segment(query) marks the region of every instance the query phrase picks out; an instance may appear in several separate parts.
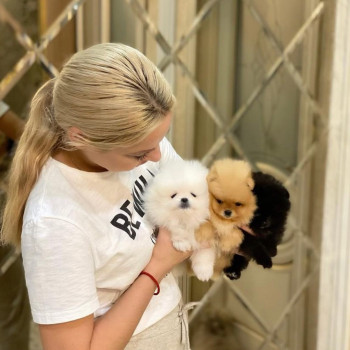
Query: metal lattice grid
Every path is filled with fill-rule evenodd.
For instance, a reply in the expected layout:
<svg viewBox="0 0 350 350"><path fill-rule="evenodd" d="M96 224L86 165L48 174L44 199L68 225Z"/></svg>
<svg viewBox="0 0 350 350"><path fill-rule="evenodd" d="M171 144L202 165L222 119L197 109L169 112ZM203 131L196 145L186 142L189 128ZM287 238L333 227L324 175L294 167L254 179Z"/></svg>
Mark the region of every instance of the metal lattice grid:
<svg viewBox="0 0 350 350"><path fill-rule="evenodd" d="M18 82L34 63L38 63L50 76L54 77L58 75L59 73L56 67L52 64L49 61L43 53L43 52L62 29L76 14L78 10L86 0L74 0L67 6L40 38L37 43L33 42L29 35L24 31L21 25L7 10L4 5L0 3L0 21L5 24L11 27L14 33L16 39L21 46L26 50L26 54L22 57L0 82L0 99L3 99Z"/></svg>
<svg viewBox="0 0 350 350"><path fill-rule="evenodd" d="M211 163L223 146L228 144L239 156L251 162L253 169L259 168L249 158L235 133L235 128L239 122L273 79L282 66L286 68L292 79L314 114L319 120L320 136L312 142L284 184L289 188L294 183L304 168L311 160L317 151L318 145L328 132L327 119L319 105L298 71L290 59L291 54L302 42L307 32L321 16L324 10L324 3L320 2L295 35L285 47L281 44L269 26L258 11L251 0L246 0L245 4L257 22L262 27L267 39L279 56L267 71L260 83L255 88L247 99L227 123L215 106L202 92L196 79L186 65L179 56L190 40L199 30L210 13L221 0L209 0L198 12L191 26L186 30L184 35L173 45L169 44L162 33L151 19L147 11L138 0L126 0L130 7L166 55L157 66L163 71L171 64L179 67L191 87L193 94L215 124L220 134L202 159L203 163L207 165ZM0 21L11 27L17 40L26 51L26 53L0 83L0 99L3 99L18 82L33 64L37 63L52 76L56 76L59 72L48 60L43 53L49 44L66 24L75 16L78 10L84 4L85 0L73 0L62 12L36 43L27 35L21 26L0 2ZM244 298L234 284L223 278L213 285L203 300L202 306L221 284L225 284L245 306L264 330L264 338L259 349L262 350L267 345L275 340L284 348L283 342L276 338L277 331L297 301L307 288L318 270L319 264L315 264L314 268L305 276L273 327L269 327L248 300ZM318 262L319 254L317 249L298 223L292 217L292 223L295 234L305 247ZM191 320L202 310L200 306L192 313Z"/></svg>
<svg viewBox="0 0 350 350"><path fill-rule="evenodd" d="M297 46L301 44L307 32L321 15L324 9L323 1L316 7L286 47L283 47L267 24L254 6L251 0L245 2L253 16L263 29L266 36L279 55L266 74L259 85L254 90L246 101L232 117L230 122L226 124L215 107L201 92L197 82L179 56L180 52L199 29L210 11L214 8L218 1L208 1L198 13L192 25L181 38L171 47L146 11L137 0L128 0L131 6L138 17L144 24L166 55L157 66L163 71L171 62L179 67L191 86L194 96L206 111L209 117L213 120L221 134L202 160L204 164L210 164L223 146L228 143L236 152L239 156L248 160L249 158L242 148L238 139L234 134L234 128L275 76L282 66L286 68L301 93L305 98L314 114L319 117L321 132L319 138L312 143L306 152L284 184L289 188L303 169L310 161L317 150L319 142L323 140L328 131L327 120L322 110L295 67L289 58ZM261 316L249 301L245 300L235 285L224 278L213 285L203 300L202 307L206 302L224 282L228 287L237 296L265 331L259 350L263 349L274 340L278 340L278 346L285 347L281 341L276 338L276 333L296 303L303 294L317 274L319 267L318 262L311 271L305 276L285 307L277 321L272 327L268 327ZM314 258L319 262L319 254L316 247L303 230L299 227L297 222L292 218L295 233L306 249L310 251ZM202 309L198 307L191 316L191 321ZM251 165L256 169L256 164Z"/></svg>

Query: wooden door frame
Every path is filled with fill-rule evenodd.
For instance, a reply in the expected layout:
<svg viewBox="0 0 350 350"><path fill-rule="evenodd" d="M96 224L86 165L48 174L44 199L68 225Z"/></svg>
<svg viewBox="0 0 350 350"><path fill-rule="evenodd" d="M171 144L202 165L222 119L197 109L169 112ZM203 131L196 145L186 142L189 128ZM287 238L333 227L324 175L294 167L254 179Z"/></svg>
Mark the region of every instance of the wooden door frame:
<svg viewBox="0 0 350 350"><path fill-rule="evenodd" d="M333 59L330 66L329 123L328 145L327 150L325 188L322 222L322 241L320 275L317 350L327 350L331 349L344 350L350 350L350 264L349 260L350 240L350 129L350 46L349 40L350 34L350 3L346 0L330 0L326 2L330 11L334 11L334 28L331 32L331 39L333 43Z"/></svg>

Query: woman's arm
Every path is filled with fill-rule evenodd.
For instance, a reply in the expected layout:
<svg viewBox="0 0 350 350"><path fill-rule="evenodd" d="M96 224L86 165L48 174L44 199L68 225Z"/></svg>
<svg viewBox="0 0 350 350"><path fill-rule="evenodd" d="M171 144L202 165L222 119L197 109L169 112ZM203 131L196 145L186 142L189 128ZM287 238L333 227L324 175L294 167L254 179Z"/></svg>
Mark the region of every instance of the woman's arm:
<svg viewBox="0 0 350 350"><path fill-rule="evenodd" d="M69 322L52 325L39 325L44 350L117 350L122 349L126 346L155 291L156 286L152 279L145 275L141 275L135 281L106 314L99 318L94 323L93 314L81 319ZM179 252L173 248L169 232L165 230L161 229L150 261L144 270L152 274L159 283L169 271L176 265L190 256L191 252Z"/></svg>

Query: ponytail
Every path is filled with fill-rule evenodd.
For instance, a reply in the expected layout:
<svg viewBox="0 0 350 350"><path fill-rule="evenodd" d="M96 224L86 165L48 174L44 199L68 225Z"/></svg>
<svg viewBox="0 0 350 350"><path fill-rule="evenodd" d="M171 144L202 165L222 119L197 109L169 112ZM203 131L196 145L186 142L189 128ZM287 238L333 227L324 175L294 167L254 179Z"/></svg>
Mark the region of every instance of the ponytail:
<svg viewBox="0 0 350 350"><path fill-rule="evenodd" d="M39 176L41 169L52 153L52 151L59 146L62 133L54 120L54 112L52 106L52 97L55 79L51 79L44 84L37 92L32 100L30 114L23 133L18 145L9 173L9 181L6 202L3 215L1 234L1 241L4 243L12 244L18 247L20 246L24 210L29 195Z"/></svg>
<svg viewBox="0 0 350 350"><path fill-rule="evenodd" d="M126 45L113 43L103 43L75 53L65 65L57 78L49 81L37 92L32 101L30 115L13 160L11 169L2 229L2 241L20 246L20 242L24 211L28 197L46 161L57 149L69 151L87 146L103 151L115 149L116 147L133 145L144 139L172 109L175 99L169 85L155 65L140 52ZM69 137L69 129L76 126L81 132L78 138L72 141Z"/></svg>

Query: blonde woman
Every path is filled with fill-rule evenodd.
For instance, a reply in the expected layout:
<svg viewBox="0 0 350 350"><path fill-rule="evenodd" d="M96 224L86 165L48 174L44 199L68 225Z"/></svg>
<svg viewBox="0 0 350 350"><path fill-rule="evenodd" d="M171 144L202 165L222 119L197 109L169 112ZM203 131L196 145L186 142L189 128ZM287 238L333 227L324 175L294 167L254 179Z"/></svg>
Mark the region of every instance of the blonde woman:
<svg viewBox="0 0 350 350"><path fill-rule="evenodd" d="M165 137L171 124L174 98L168 84L153 64L137 50L121 44L100 44L75 54L66 64L57 78L47 82L33 98L30 115L15 155L10 174L8 197L3 218L2 237L4 242L21 246L33 318L38 323L44 350L184 349L186 340L180 306L181 296L174 277L168 272L191 254L176 251L172 246L168 231L161 229L155 245L142 208L142 194L149 180L157 171L160 159L178 158Z"/></svg>

